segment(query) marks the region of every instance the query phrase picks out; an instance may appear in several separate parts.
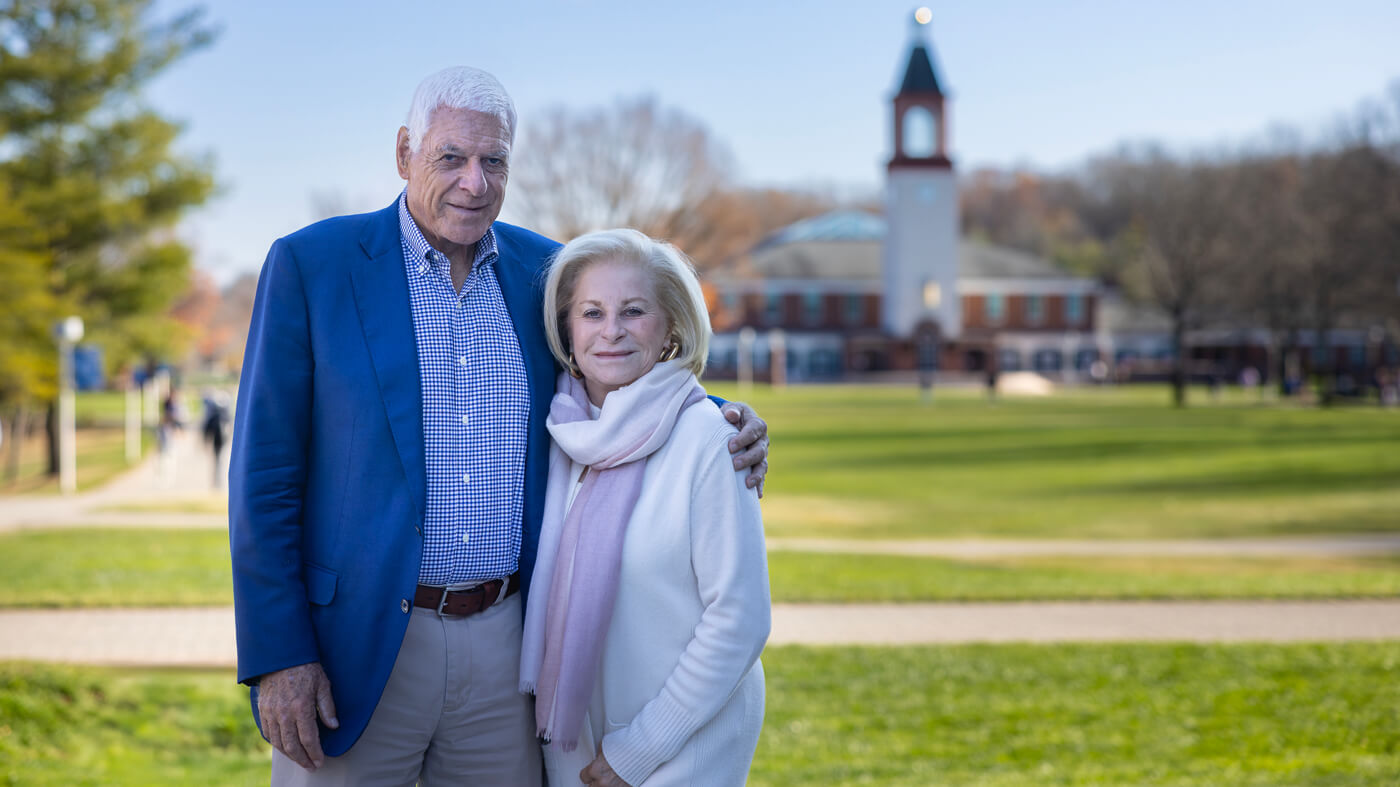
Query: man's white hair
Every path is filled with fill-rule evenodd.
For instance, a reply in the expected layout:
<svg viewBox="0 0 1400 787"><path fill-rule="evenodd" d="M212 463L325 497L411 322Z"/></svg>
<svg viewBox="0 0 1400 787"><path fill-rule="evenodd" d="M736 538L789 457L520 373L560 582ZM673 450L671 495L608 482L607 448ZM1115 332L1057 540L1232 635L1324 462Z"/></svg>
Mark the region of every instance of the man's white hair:
<svg viewBox="0 0 1400 787"><path fill-rule="evenodd" d="M432 113L439 108L469 109L496 116L505 128L508 139L513 140L516 118L513 101L498 80L488 72L467 66L445 68L425 78L415 91L405 124L411 151L417 152L430 123Z"/></svg>

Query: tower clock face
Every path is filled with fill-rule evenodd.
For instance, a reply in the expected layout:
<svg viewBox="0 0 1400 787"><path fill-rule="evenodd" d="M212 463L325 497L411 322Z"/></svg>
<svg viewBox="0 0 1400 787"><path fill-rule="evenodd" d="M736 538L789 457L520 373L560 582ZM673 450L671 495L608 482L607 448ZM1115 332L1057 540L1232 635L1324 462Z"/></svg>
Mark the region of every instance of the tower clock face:
<svg viewBox="0 0 1400 787"><path fill-rule="evenodd" d="M920 106L909 107L903 116L903 127L902 131L903 155L912 158L927 158L933 156L937 149L937 127L934 114L927 108Z"/></svg>

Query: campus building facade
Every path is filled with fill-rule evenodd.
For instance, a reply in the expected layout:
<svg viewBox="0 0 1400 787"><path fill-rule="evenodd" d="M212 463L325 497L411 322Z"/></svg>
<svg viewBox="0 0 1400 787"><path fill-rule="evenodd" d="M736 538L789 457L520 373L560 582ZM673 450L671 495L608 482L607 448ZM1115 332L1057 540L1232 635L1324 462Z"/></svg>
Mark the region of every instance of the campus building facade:
<svg viewBox="0 0 1400 787"><path fill-rule="evenodd" d="M887 164L884 216L844 210L799 222L765 239L760 245L709 275L715 336L711 356L711 375L731 376L738 370L742 330L754 330L753 365L759 378L770 377L773 338L780 335L787 380L820 380L916 371L983 373L992 370L1032 369L1052 375L1086 371L1098 354L1095 332L1100 289L1094 280L1070 275L1049 261L1025 253L960 238L956 171L949 153L949 104L929 45L916 34L898 89L890 101L893 152Z"/></svg>

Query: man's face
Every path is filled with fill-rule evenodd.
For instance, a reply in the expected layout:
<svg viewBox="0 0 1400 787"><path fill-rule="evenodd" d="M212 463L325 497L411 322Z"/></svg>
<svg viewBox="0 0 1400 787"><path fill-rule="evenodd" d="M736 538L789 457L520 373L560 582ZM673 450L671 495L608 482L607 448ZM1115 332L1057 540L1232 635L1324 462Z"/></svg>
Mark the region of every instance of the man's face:
<svg viewBox="0 0 1400 787"><path fill-rule="evenodd" d="M407 204L410 212L429 244L451 257L470 248L484 235L501 210L506 186L511 139L506 128L496 116L469 109L440 107L434 111L417 153L409 149L407 128L399 129L396 155L399 173L407 182Z"/></svg>

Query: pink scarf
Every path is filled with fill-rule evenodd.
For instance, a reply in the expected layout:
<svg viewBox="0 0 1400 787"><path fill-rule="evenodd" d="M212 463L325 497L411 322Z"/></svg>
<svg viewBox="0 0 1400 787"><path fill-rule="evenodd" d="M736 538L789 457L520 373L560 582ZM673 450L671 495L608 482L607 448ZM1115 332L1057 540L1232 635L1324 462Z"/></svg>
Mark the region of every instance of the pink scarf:
<svg viewBox="0 0 1400 787"><path fill-rule="evenodd" d="M706 396L692 373L677 362L664 362L629 385L608 394L597 420L592 420L583 382L560 374L547 423L553 439L544 519L525 620L520 691L536 694L537 734L568 752L575 749L594 684L616 597L625 530L641 491L647 457L664 444L681 412ZM564 511L570 488L571 460L589 468L573 503Z"/></svg>

